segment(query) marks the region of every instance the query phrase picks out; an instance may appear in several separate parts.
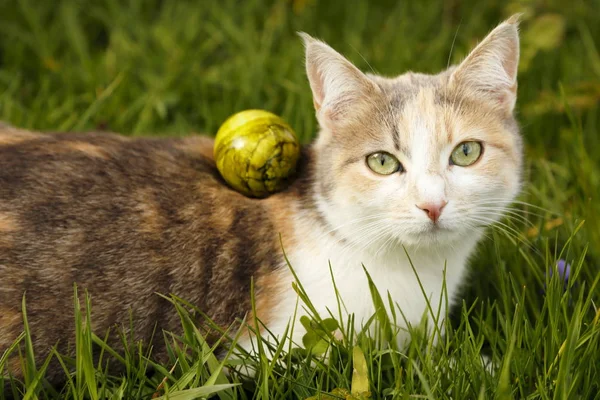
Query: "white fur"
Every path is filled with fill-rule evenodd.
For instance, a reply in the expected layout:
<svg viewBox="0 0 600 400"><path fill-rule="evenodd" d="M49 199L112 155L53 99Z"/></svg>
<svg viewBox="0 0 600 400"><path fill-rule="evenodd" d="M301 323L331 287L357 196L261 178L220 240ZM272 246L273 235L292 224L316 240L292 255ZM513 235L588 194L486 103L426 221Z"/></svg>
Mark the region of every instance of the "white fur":
<svg viewBox="0 0 600 400"><path fill-rule="evenodd" d="M333 316L338 318L338 305L330 270L330 264L338 291L345 307L342 317L345 319L349 312L354 314L356 331L360 331L364 323L373 316L375 311L367 279L362 264L367 270L386 304L388 292L410 324L418 325L427 309L427 301L403 248L399 246L376 255L369 251L357 251L348 248L334 237L321 229L309 228L301 218L296 223L302 231L309 229L314 234L313 239L307 238L306 243L289 255L290 261L303 287L322 318ZM457 246L440 247L435 249L424 247L417 249L406 248L411 259L418 272L419 278L435 314L442 307L442 318L444 314L445 299L441 296L444 271L446 267L446 288L448 299L454 298L463 279L467 259L479 238L479 235L472 235ZM282 335L296 309L297 297L291 285L294 280L290 270L283 270L282 277L287 283L287 289L278 295L278 305L275 312L276 317L269 324L269 328L277 337ZM305 332L301 324L295 324L293 339L295 343L301 344L301 337ZM396 311L399 327L406 328L400 312ZM397 339L400 345L407 339L407 335L399 335ZM306 315L301 303L298 315Z"/></svg>

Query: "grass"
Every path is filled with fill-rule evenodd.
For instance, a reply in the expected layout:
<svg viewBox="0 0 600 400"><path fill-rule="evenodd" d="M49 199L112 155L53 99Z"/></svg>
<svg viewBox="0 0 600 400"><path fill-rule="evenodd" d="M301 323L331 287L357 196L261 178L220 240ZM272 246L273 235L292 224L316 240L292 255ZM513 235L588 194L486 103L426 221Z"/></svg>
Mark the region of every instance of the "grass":
<svg viewBox="0 0 600 400"><path fill-rule="evenodd" d="M337 389L332 398L364 398L365 389L373 398L538 399L600 399L600 218L600 134L600 0L572 0L567 7L559 0L514 0L502 2L468 0L432 1L373 1L337 2L318 0L272 1L255 0L207 2L144 0L53 1L7 0L0 2L0 119L25 128L48 130L88 130L100 127L128 134L184 135L193 132L214 133L226 116L246 108L264 108L283 115L306 143L317 131L310 92L303 69L303 48L295 32L301 30L324 39L363 69L393 76L409 69L433 73L458 60L497 23L514 12L524 12L518 110L526 146L526 187L517 206L526 221L510 218L491 230L472 261L471 278L461 302L444 322L446 334L436 345L416 327L409 348L401 350L382 346L383 340L393 334L393 316L377 314L372 321L379 326L372 338L346 331L342 340L331 336L332 326L347 326L348 321L335 322L327 316L304 321L313 333L307 340L310 350L293 349L286 342L271 350L265 343L257 357L246 360L258 371L253 379L223 372L233 361L220 362L193 323L192 308L181 299L172 300L185 328L182 338L161 332L170 347L171 361L157 366L148 351L124 336L125 354L117 354L89 330L89 323L76 303L77 353L75 359L53 354L66 368L77 368L63 389L44 385L44 366L23 362L26 373L23 385L15 385L15 398L116 399L148 399L154 395L181 400L214 395L221 399L307 398ZM27 330L11 351L26 361L34 356ZM561 258L573 265L566 288L557 274L547 274ZM488 374L480 361L481 350L490 355L498 371ZM114 373L108 358L123 366L125 373ZM92 346L102 349L100 359L92 359ZM385 294L373 293L375 302L387 301ZM322 360L322 349L329 348L329 361ZM272 361L265 355L272 350L279 355ZM1 371L8 355L0 354Z"/></svg>

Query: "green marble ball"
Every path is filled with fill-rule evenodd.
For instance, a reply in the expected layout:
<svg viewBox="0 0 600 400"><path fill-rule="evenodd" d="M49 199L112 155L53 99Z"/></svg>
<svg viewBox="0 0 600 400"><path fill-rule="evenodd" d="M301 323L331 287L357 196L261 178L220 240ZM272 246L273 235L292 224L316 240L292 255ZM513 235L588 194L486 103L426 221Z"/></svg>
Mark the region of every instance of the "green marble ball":
<svg viewBox="0 0 600 400"><path fill-rule="evenodd" d="M249 197L263 198L285 188L290 182L295 172L297 162L300 156L300 145L292 128L280 117L272 113L262 110L247 110L235 114L224 122L217 133L214 146L214 155L217 167L223 177L232 188Z"/></svg>

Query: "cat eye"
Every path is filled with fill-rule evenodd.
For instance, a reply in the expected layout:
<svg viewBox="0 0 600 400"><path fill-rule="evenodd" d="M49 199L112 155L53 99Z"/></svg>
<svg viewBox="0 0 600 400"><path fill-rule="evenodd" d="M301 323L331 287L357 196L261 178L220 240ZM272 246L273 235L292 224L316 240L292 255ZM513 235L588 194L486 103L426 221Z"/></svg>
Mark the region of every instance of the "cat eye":
<svg viewBox="0 0 600 400"><path fill-rule="evenodd" d="M482 153L482 146L480 142L472 141L467 141L459 144L453 151L450 158L450 164L459 166L464 167L469 166L475 163L480 157Z"/></svg>
<svg viewBox="0 0 600 400"><path fill-rule="evenodd" d="M396 157L388 153L384 152L378 152L367 156L367 164L370 169L376 173L382 175L388 175L392 174L396 172L403 172L404 170L401 164Z"/></svg>

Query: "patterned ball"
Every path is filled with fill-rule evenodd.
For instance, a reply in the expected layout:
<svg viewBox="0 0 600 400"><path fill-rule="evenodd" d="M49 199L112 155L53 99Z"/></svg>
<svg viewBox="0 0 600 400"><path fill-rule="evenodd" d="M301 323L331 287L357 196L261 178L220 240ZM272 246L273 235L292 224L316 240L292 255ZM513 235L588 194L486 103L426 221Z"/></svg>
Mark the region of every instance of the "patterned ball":
<svg viewBox="0 0 600 400"><path fill-rule="evenodd" d="M290 182L294 175L297 162L300 156L300 145L292 128L280 117L272 113L262 110L247 110L235 114L224 122L217 133L214 146L214 155L218 169L223 177L230 186L241 193L251 197L262 198L285 188Z"/></svg>

